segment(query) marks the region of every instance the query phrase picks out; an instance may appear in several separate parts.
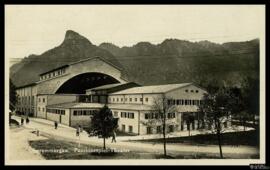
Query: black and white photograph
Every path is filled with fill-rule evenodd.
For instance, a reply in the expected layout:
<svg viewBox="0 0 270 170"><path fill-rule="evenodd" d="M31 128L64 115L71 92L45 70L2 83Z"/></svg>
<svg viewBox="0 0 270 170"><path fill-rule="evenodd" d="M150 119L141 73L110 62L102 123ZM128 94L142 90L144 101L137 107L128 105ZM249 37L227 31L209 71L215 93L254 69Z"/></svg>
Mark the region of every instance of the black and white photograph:
<svg viewBox="0 0 270 170"><path fill-rule="evenodd" d="M265 5L21 5L5 5L5 92L5 165L225 165L248 165L265 164L266 153L265 132L266 123L265 98L266 93L265 78Z"/></svg>

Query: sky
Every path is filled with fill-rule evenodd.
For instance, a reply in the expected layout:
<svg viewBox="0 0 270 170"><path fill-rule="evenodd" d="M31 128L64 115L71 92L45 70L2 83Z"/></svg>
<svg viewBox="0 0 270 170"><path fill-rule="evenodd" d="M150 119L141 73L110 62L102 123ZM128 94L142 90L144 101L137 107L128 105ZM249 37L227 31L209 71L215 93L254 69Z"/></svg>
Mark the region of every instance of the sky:
<svg viewBox="0 0 270 170"><path fill-rule="evenodd" d="M167 38L175 38L184 40L197 41L207 40L218 43L234 41L244 41L262 37L264 36L264 17L265 15L264 6L260 5L200 5L133 5L71 5L5 5L5 57L9 58L14 62L21 58L34 54L38 55L61 44L67 30L72 30L89 39L93 44L98 45L103 42L109 42L121 47L124 46L131 46L142 41L147 41L156 44L160 43Z"/></svg>

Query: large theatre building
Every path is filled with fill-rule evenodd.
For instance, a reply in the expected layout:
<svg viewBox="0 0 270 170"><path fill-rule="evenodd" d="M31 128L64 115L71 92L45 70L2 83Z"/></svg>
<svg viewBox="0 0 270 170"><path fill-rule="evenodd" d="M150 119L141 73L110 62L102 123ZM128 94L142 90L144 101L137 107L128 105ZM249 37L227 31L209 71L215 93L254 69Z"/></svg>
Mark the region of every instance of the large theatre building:
<svg viewBox="0 0 270 170"><path fill-rule="evenodd" d="M158 123L153 126L148 125L148 121L155 118L155 111L153 107L154 102L159 98L166 97L171 105L175 106L176 110L172 113L168 113L167 116L169 122L168 131L172 132L190 129L197 129L201 126L197 110L206 91L194 84L190 83L143 86L128 81L124 76L124 71L119 67L100 57L95 57L66 65L50 70L41 74L39 81L23 86L17 88L18 99L17 110L27 115L47 119L71 126L89 126L91 121L91 115L96 112L106 104L112 110L114 117L118 118L118 124L119 130L129 133L140 135L156 133L160 132L161 127ZM186 115L192 115L194 118L192 122L187 123Z"/></svg>

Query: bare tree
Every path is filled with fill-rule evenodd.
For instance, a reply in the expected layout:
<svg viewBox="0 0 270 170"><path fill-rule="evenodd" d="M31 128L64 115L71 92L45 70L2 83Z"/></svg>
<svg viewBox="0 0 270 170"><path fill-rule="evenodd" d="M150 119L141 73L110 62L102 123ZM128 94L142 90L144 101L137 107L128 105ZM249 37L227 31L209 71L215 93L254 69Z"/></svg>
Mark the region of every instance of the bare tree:
<svg viewBox="0 0 270 170"><path fill-rule="evenodd" d="M155 98L153 102L152 109L152 114L151 112L147 120L142 123L152 128L155 127L161 127L160 131L157 130L157 133L161 133L163 137L163 143L164 157L168 156L167 155L166 145L167 141L167 134L171 132L166 129L170 126L172 126L176 125L176 122L174 121L176 108L175 105L172 104L171 100L167 98L163 95L162 97Z"/></svg>
<svg viewBox="0 0 270 170"><path fill-rule="evenodd" d="M230 116L232 112L232 106L235 101L234 96L231 95L230 91L223 87L223 88L218 89L214 90L208 90L212 92L204 95L203 102L199 107L199 112L201 112L204 116L204 120L206 124L206 128L212 133L217 135L217 137L220 153L220 157L223 158L222 147L222 134L226 129L227 124L231 116Z"/></svg>

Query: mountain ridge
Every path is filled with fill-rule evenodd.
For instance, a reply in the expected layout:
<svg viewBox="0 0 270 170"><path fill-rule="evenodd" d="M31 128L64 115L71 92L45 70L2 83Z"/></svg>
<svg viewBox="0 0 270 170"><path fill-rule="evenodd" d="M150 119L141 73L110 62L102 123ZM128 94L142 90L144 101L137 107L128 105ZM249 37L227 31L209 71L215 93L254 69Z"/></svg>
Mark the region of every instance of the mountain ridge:
<svg viewBox="0 0 270 170"><path fill-rule="evenodd" d="M201 84L215 78L222 82L226 81L232 84L239 84L239 78L250 75L258 78L259 68L259 39L240 42L229 42L220 44L207 41L191 42L186 40L172 39L167 39L156 45L149 42L139 42L129 47L119 47L111 43L102 43L98 46L93 44L87 38L72 30L67 30L63 42L58 46L48 50L40 55L31 55L22 60L21 62L13 65L10 69L10 76L15 85L19 86L31 83L38 80L38 74L47 71L56 67L83 59L100 56L122 68L126 71L128 79L143 85L160 84L172 83L193 82Z"/></svg>

